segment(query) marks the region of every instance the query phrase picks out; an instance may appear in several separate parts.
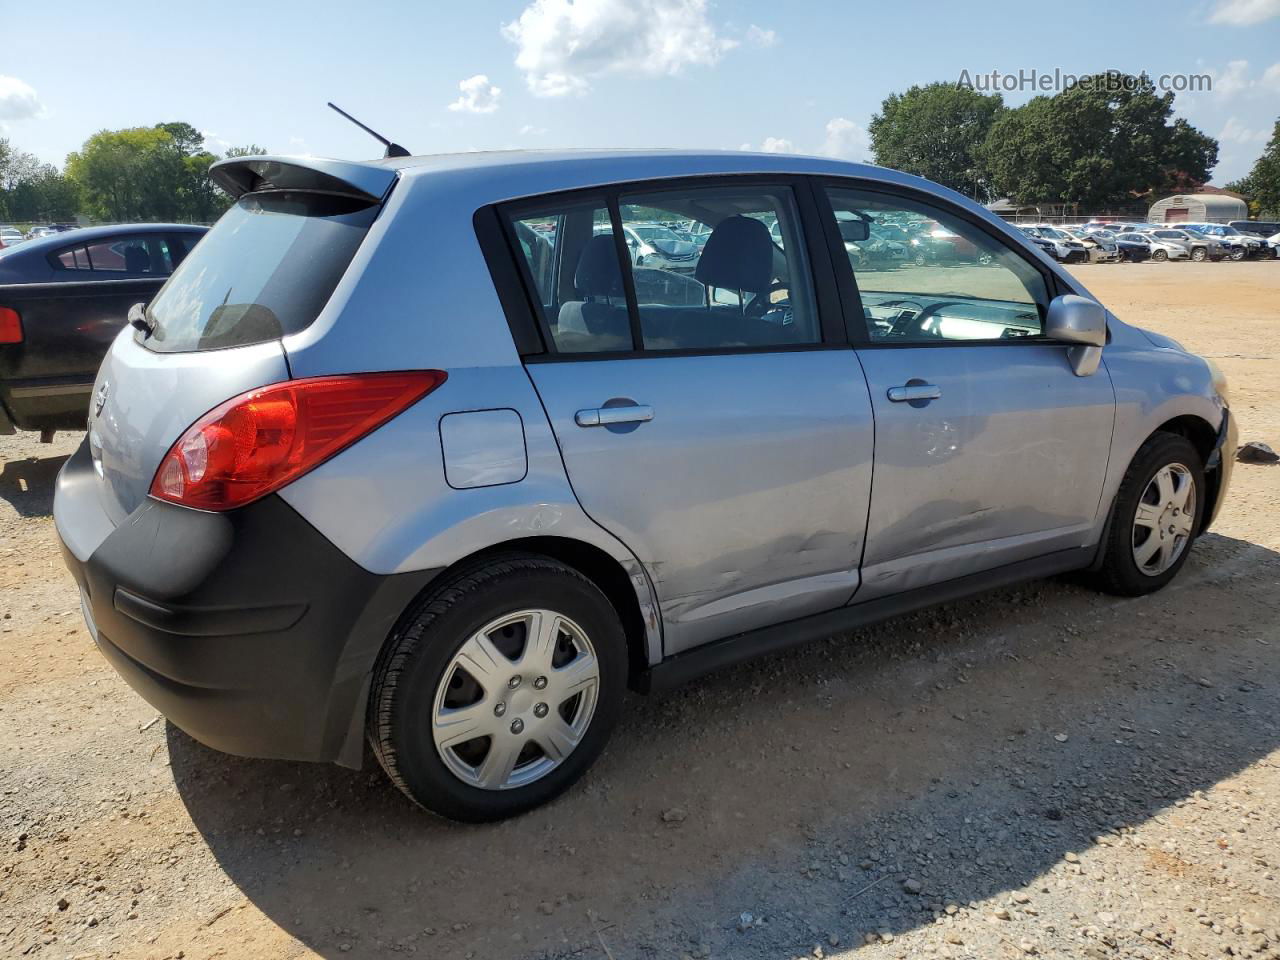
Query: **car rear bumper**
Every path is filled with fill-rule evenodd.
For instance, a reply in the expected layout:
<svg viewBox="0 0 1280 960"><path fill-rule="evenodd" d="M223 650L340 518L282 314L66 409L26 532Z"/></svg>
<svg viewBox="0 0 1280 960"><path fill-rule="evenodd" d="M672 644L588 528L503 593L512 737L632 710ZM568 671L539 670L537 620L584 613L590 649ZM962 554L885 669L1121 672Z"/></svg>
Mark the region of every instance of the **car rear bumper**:
<svg viewBox="0 0 1280 960"><path fill-rule="evenodd" d="M65 561L79 585L86 623L104 656L134 690L180 728L210 747L234 754L266 758L332 761L358 767L362 759L364 716L369 678L381 645L405 608L438 571L428 570L390 576L374 575L356 565L275 494L228 514L207 513L148 499L81 561L68 545L62 524L81 522L97 506L82 501L97 496L87 445L83 445L60 472L53 505Z"/></svg>

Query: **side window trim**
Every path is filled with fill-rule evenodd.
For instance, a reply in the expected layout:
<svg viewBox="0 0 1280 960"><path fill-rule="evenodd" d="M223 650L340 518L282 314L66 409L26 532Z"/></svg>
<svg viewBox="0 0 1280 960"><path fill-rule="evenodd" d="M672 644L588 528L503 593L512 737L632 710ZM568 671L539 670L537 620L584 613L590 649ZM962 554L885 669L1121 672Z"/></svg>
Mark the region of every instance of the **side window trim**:
<svg viewBox="0 0 1280 960"><path fill-rule="evenodd" d="M519 245L513 243L503 217L496 206L486 206L477 210L473 217L473 226L497 296L508 323L517 352L523 357L542 355L555 348L552 339L544 328L539 307L531 298L535 288L525 259L519 252Z"/></svg>
<svg viewBox="0 0 1280 960"><path fill-rule="evenodd" d="M844 308L848 336L857 349L939 348L969 345L997 346L1038 345L1057 343L1042 335L1006 339L917 341L907 342L874 341L867 330L855 272L847 256L835 225L835 215L827 189L842 189L883 195L888 200L901 199L935 208L977 229L1021 259L1041 276L1050 300L1064 292L1057 275L1029 257L979 218L941 198L911 188L854 178L814 177L814 192L821 207L826 241Z"/></svg>
<svg viewBox="0 0 1280 960"><path fill-rule="evenodd" d="M629 326L632 342L632 352L638 355L644 353L642 328L633 272L620 210L620 191L608 191L607 198L608 209L615 248L623 281L624 293L628 312Z"/></svg>
<svg viewBox="0 0 1280 960"><path fill-rule="evenodd" d="M522 197L480 208L472 219L496 288L500 288L500 276L509 284L512 267L524 291L520 303L510 296L500 297L512 332L531 323L541 337L540 350L524 350L518 335L515 340L522 358L532 362L600 360L682 356L772 353L849 348L850 341L843 315L847 307L842 302L828 251L823 243L823 219L816 195L824 195L810 175L784 174L711 174L614 183L603 187L578 188ZM785 187L792 191L818 314L820 339L816 343L696 348L677 350L650 351L641 348L639 313L631 269L623 271L633 343L632 351L558 352L538 299L538 289L511 226L524 209L542 209L554 203L577 204L597 202L609 210L611 226L620 249L620 264L629 264L619 209L620 198L625 194L742 185ZM500 252L482 221L484 213L491 212L506 249ZM510 260L495 271L495 260L504 255Z"/></svg>

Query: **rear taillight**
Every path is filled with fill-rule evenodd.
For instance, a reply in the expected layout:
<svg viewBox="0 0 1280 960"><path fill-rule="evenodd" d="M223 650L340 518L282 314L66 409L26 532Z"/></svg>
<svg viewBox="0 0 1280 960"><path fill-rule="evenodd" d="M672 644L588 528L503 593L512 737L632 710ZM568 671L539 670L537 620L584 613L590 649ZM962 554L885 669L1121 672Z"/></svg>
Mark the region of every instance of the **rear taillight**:
<svg viewBox="0 0 1280 960"><path fill-rule="evenodd" d="M196 421L171 448L158 467L149 492L154 497L193 508L217 511L242 506L278 489L312 469L400 413L444 382L448 374L438 370L334 376L290 381L256 389L226 401Z"/></svg>
<svg viewBox="0 0 1280 960"><path fill-rule="evenodd" d="M23 330L20 316L16 310L6 307L0 307L0 344L15 344L23 342Z"/></svg>

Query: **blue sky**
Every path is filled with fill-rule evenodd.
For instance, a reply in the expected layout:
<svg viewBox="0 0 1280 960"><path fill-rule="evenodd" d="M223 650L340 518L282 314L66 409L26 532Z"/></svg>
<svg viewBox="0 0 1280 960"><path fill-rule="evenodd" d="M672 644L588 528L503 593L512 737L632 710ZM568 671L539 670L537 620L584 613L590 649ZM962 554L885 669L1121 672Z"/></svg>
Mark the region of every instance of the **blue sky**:
<svg viewBox="0 0 1280 960"><path fill-rule="evenodd" d="M1037 4L1022 2L876 4L686 0L483 0L462 3L370 1L362 5L276 0L266 4L63 0L55 6L0 0L0 135L58 165L95 130L185 119L207 134L212 149L255 142L272 151L355 158L375 155L378 147L324 106L329 98L418 153L518 147L642 146L779 149L866 158L865 126L885 95L917 83L1019 69L1083 73L1108 68L1163 74L1208 73L1214 80L1212 92L1178 96L1178 113L1223 142L1213 180L1220 185L1249 171L1280 112L1280 0L1194 0L1184 3ZM1013 92L1005 101L1020 104L1033 93Z"/></svg>

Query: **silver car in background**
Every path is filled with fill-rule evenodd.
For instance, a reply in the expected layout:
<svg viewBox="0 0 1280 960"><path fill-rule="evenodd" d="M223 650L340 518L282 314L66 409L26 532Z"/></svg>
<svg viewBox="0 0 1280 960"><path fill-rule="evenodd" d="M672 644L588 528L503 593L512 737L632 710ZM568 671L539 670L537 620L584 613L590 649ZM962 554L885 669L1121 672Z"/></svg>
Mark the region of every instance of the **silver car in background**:
<svg viewBox="0 0 1280 960"><path fill-rule="evenodd" d="M984 589L1079 570L1104 589L1132 597L1160 589L1176 575L1224 500L1236 435L1221 374L1172 340L1122 322L1017 230L955 192L889 169L793 155L657 152L468 154L353 161L251 156L219 162L212 175L237 201L114 342L94 385L87 438L59 474L53 513L67 564L79 585L85 622L103 655L142 696L193 737L232 754L359 765L367 742L393 782L419 805L460 820L498 820L547 801L577 781L604 747L628 690L657 691L742 660ZM871 223L933 223L952 253L924 264L884 270L847 250L871 239ZM641 223L693 221L709 234L688 276L634 264L627 240Z"/></svg>

